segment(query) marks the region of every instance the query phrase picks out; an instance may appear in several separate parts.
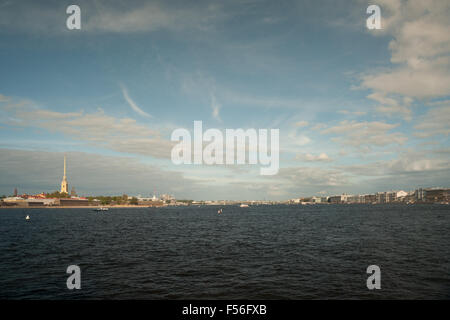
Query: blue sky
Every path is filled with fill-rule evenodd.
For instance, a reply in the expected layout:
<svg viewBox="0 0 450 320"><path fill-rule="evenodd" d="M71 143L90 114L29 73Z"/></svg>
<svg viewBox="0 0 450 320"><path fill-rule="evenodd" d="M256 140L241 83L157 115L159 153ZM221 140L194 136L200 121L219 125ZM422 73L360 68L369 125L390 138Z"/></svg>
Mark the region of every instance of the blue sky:
<svg viewBox="0 0 450 320"><path fill-rule="evenodd" d="M133 194L170 193L179 198L210 199L287 199L305 195L360 193L434 186L448 186L449 176L450 53L449 20L450 7L447 1L378 1L382 14L382 30L369 30L365 27L367 2L363 1L207 1L80 1L82 29L69 31L65 26L67 6L74 3L65 1L27 2L0 1L0 193L10 194L15 186L24 193L58 190L64 152L69 158L69 184L82 194ZM170 134L174 129L183 127L193 131L193 120L202 120L204 128L231 128L280 129L280 172L274 176L259 176L259 166L214 166L172 165Z"/></svg>

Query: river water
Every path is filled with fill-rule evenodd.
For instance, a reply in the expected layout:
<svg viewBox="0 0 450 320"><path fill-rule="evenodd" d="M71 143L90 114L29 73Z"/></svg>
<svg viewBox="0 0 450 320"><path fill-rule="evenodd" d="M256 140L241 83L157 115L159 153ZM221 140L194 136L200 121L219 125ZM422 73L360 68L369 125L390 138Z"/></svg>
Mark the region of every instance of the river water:
<svg viewBox="0 0 450 320"><path fill-rule="evenodd" d="M277 205L242 208L235 206L223 206L223 214L218 214L215 206L111 209L107 212L95 212L90 209L0 209L0 299L450 299L450 207L446 205ZM68 290L66 286L67 275L66 270L69 265L78 265L81 269L81 290ZM381 268L381 290L368 290L366 284L369 275L365 271L370 264ZM30 215L30 221L25 220L25 215Z"/></svg>

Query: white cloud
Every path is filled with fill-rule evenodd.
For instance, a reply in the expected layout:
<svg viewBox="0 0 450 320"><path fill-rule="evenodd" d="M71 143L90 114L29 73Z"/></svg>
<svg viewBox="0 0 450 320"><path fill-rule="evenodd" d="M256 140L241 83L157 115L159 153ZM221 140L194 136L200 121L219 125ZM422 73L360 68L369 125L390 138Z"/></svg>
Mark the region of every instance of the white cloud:
<svg viewBox="0 0 450 320"><path fill-rule="evenodd" d="M361 116L367 114L367 112L365 111L355 111L343 110L339 110L338 113L346 115L350 115Z"/></svg>
<svg viewBox="0 0 450 320"><path fill-rule="evenodd" d="M395 116L399 116L404 118L405 120L410 121L412 118L412 113L409 107L413 100L408 97L403 97L402 99L398 97L395 98L391 97L387 97L386 95L379 92L375 92L367 96L369 98L376 101L381 104L376 108L377 111L390 117Z"/></svg>
<svg viewBox="0 0 450 320"><path fill-rule="evenodd" d="M213 118L219 121L221 121L221 119L219 113L221 106L218 102L216 98L214 93L211 93L211 102L212 114Z"/></svg>
<svg viewBox="0 0 450 320"><path fill-rule="evenodd" d="M152 117L152 116L144 111L139 107L137 105L131 98L129 95L127 90L125 86L121 85L121 87L122 93L124 98L128 104L134 111L142 116L148 117Z"/></svg>
<svg viewBox="0 0 450 320"><path fill-rule="evenodd" d="M390 124L376 121L372 122L362 121L361 122L355 121L341 121L338 125L322 130L322 134L336 134L337 136L333 137L332 140L340 143L345 146L363 147L364 146L370 148L374 146L385 146L391 144L402 144L408 139L402 133L396 132L388 132L390 131L398 126L398 124Z"/></svg>
<svg viewBox="0 0 450 320"><path fill-rule="evenodd" d="M450 59L446 58L441 58L434 61L428 61L417 67L405 66L389 71L363 76L363 87L369 88L386 96L390 94L396 94L416 98L430 98L450 95L450 73L447 71L450 66Z"/></svg>
<svg viewBox="0 0 450 320"><path fill-rule="evenodd" d="M407 1L393 0L381 0L377 3L382 7L382 16L383 32L370 32L370 34L380 34L393 36L389 46L391 53L392 68L368 73L362 76L362 87L374 91L367 97L380 103L376 110L386 115L393 116L398 115L408 120L412 119L410 110L412 99L431 99L450 95L450 18L450 2L446 0L430 0L426 1L418 0Z"/></svg>
<svg viewBox="0 0 450 320"><path fill-rule="evenodd" d="M443 136L447 137L450 133L450 103L446 104L448 105L444 105L428 110L426 114L418 118L417 123L414 127L417 131L414 133L417 137L423 138L427 138L433 136Z"/></svg>
<svg viewBox="0 0 450 320"><path fill-rule="evenodd" d="M188 5L181 5L175 6L165 1L132 1L124 2L119 0L115 1L94 1L79 0L76 4L80 6L82 18L82 31L85 32L101 34L106 33L119 33L124 34L140 32L152 32L162 30L181 32L189 31L197 33L214 29L216 23L227 19L227 15L222 8L222 3L192 3ZM64 22L66 18L65 11L67 4L60 2L56 4L52 2L44 3L33 1L14 2L0 10L0 31L7 31L27 33L37 33L49 35L62 34L68 32Z"/></svg>
<svg viewBox="0 0 450 320"><path fill-rule="evenodd" d="M248 107L267 108L294 108L299 109L301 106L303 111L307 109L312 110L314 107L306 103L300 99L293 99L275 96L255 95L225 87L217 84L215 78L199 72L195 74L179 74L181 81L181 90L185 93L192 96L202 97L204 99L205 92L213 92L216 98L220 100L225 106L230 105L243 105Z"/></svg>
<svg viewBox="0 0 450 320"><path fill-rule="evenodd" d="M420 172L426 172L446 170L450 169L450 162L446 159L442 158L440 159L431 157L424 152L410 152L401 154L397 159L373 162L365 164L361 164L337 167L339 169L360 176L393 176L408 174L414 174Z"/></svg>
<svg viewBox="0 0 450 320"><path fill-rule="evenodd" d="M326 169L314 167L291 167L287 168L281 168L277 176L278 177L289 182L291 184L297 186L297 188L302 188L306 187L311 188L320 188L316 192L323 189L323 187L343 186L350 183L348 175L341 171L334 169Z"/></svg>
<svg viewBox="0 0 450 320"><path fill-rule="evenodd" d="M308 121L307 121L301 120L303 121L299 121L295 123L295 126L301 128L301 127L305 127L309 125Z"/></svg>
<svg viewBox="0 0 450 320"><path fill-rule="evenodd" d="M26 127L42 128L52 132L62 133L68 137L93 145L116 151L151 156L159 158L169 158L173 143L166 139L161 138L161 134L159 130L152 129L147 126L139 124L134 119L128 118L118 118L105 114L102 109L90 113L82 111L76 112L60 112L43 109L36 107L32 102L22 101L17 102L11 101L12 102L2 104L0 108L12 116L15 121L7 120L8 124Z"/></svg>
<svg viewBox="0 0 450 320"><path fill-rule="evenodd" d="M150 32L160 30L183 31L188 30L205 31L213 28L214 24L227 18L227 16L222 7L222 3L215 2L201 3L192 3L188 5L182 5L174 6L164 1L133 3L135 4L116 2L114 5L109 1L104 3L97 3L93 15L89 17L85 24L87 31L102 32L127 33L134 32Z"/></svg>
<svg viewBox="0 0 450 320"><path fill-rule="evenodd" d="M297 136L291 136L291 141L293 145L299 146L303 146L308 144L312 141L311 140L308 136L304 135L299 135Z"/></svg>
<svg viewBox="0 0 450 320"><path fill-rule="evenodd" d="M308 153L306 154L297 154L296 156L296 160L306 161L313 162L328 162L333 160L325 153L320 153L319 155L315 155Z"/></svg>

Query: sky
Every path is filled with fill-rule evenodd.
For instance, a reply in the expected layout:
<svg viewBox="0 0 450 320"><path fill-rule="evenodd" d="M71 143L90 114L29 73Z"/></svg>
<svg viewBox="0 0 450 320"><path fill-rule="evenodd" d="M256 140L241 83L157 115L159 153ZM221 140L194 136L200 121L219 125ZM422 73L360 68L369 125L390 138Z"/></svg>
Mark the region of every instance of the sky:
<svg viewBox="0 0 450 320"><path fill-rule="evenodd" d="M10 195L16 187L20 193L51 192L60 188L64 153L67 157L69 190L73 185L79 195L148 195L168 193L179 199L283 200L301 197L340 194L361 194L392 190L413 190L419 187L449 187L450 175L450 2L445 0L313 1L202 0L198 1L0 1L0 194ZM180 127L193 132L194 121L202 121L204 129L279 129L280 167L276 175L260 175L260 165L175 165L171 160L171 132ZM68 30L66 7L75 3L81 8L81 30ZM381 10L381 29L367 29L368 4L377 4Z"/></svg>

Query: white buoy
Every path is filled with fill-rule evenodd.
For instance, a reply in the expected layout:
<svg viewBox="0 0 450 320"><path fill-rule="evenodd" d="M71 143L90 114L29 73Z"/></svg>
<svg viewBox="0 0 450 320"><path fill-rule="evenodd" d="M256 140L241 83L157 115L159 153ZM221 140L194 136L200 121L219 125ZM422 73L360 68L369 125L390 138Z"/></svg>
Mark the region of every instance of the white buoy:
<svg viewBox="0 0 450 320"><path fill-rule="evenodd" d="M30 218L28 214L25 219L27 220L31 219Z"/></svg>

